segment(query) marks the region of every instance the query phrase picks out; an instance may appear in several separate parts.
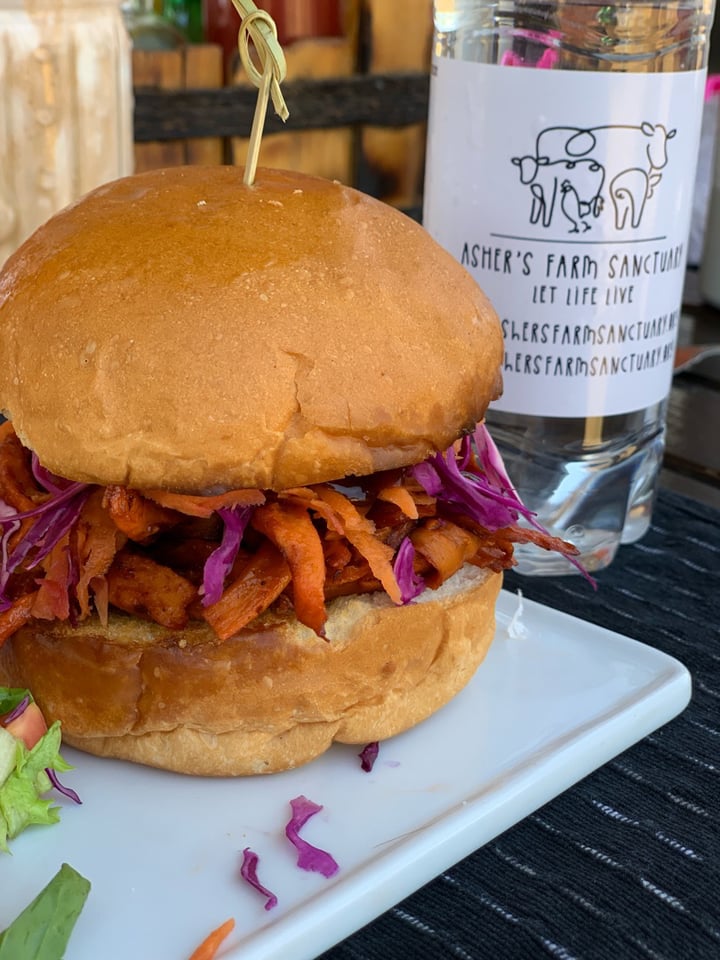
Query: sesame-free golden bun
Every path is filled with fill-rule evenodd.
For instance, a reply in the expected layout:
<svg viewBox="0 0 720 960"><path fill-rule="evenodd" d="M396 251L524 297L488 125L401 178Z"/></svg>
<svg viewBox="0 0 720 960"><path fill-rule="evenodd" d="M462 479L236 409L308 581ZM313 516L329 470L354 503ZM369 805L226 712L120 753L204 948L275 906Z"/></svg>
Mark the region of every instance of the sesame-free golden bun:
<svg viewBox="0 0 720 960"><path fill-rule="evenodd" d="M0 404L24 444L54 473L71 480L202 494L247 487L274 491L416 464L473 429L499 391L502 338L498 317L475 282L421 227L395 209L337 183L286 172L259 170L254 186L243 185L243 171L233 167L187 167L152 171L104 185L52 218L23 244L0 271ZM502 575L469 565L407 606L395 606L384 592L331 599L324 639L297 621L292 609L268 610L224 642L200 619L176 631L112 609L106 626L95 614L79 623L32 619L0 646L0 682L30 688L49 720L61 719L65 741L86 751L192 774L231 775L276 772L309 761L336 740L361 744L395 735L431 715L468 683L494 637L494 607Z"/></svg>
<svg viewBox="0 0 720 960"><path fill-rule="evenodd" d="M228 641L219 642L205 622L191 622L185 630L175 631L115 613L104 628L95 617L74 627L60 621L32 621L0 647L0 682L29 688L49 720L61 719L64 741L86 752L194 775L223 776L272 773L302 765L326 751L334 741L358 744L387 739L423 721L449 701L467 684L484 658L494 636L496 602L502 575L468 565L435 591L426 590L416 602L404 607L394 606L384 593L339 597L328 604L327 640L321 639L291 616L264 615Z"/></svg>
<svg viewBox="0 0 720 960"><path fill-rule="evenodd" d="M338 183L293 173L259 169L253 186L244 186L242 168L220 166L159 169L105 184L50 219L11 256L0 273L0 406L23 441L49 470L73 480L198 493L240 487L278 489L411 464L449 446L464 430L471 429L500 391L501 329L489 301L461 266L417 224L391 207Z"/></svg>

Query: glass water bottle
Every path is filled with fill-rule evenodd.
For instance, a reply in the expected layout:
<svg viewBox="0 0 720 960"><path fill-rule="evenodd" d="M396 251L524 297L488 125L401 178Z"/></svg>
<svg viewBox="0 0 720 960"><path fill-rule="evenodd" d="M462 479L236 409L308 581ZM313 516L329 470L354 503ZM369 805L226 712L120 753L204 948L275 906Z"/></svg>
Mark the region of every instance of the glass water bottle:
<svg viewBox="0 0 720 960"><path fill-rule="evenodd" d="M586 568L596 571L610 563L620 544L636 540L648 529L663 451L664 426L680 313L713 0L686 0L601 4L583 0L436 0L424 212L425 227L472 273L493 302L501 318L505 335L504 392L486 418L521 497L550 531L578 545ZM561 557L517 549L520 572L547 574L574 572Z"/></svg>

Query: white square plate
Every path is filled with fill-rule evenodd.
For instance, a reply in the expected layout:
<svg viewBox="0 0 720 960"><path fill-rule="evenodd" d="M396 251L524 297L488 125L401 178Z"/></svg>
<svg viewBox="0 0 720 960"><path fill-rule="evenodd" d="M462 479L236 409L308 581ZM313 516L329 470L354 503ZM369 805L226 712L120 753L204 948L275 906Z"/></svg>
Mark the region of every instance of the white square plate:
<svg viewBox="0 0 720 960"><path fill-rule="evenodd" d="M36 894L65 861L91 880L92 891L71 940L66 960L185 960L209 931L231 916L237 923L220 956L245 960L297 960L314 957L679 713L690 699L690 676L681 663L650 647L526 600L521 621L528 635L518 639L507 630L519 599L503 590L499 600L497 636L484 664L459 697L421 726L382 744L372 773L361 772L356 748L337 746L310 765L281 775L233 780L195 779L64 751L76 770L63 778L84 800L80 808L63 800L60 825L29 829L12 843L13 856L0 856L0 931ZM324 807L303 829L302 837L332 853L341 869L331 880L297 869L294 849L283 835L291 798L302 794ZM260 856L259 879L279 897L278 907L265 912L263 898L238 877L242 850L249 846Z"/></svg>

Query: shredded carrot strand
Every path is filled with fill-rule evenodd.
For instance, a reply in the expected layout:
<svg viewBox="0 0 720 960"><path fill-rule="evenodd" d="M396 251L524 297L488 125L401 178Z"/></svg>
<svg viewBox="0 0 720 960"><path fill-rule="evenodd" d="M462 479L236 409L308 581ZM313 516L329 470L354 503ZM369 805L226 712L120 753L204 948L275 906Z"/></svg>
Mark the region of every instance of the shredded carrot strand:
<svg viewBox="0 0 720 960"><path fill-rule="evenodd" d="M45 575L40 582L32 609L32 616L39 619L52 620L67 620L70 615L70 599L68 591L70 579L71 560L69 546L69 534L65 534L52 549L44 560Z"/></svg>
<svg viewBox="0 0 720 960"><path fill-rule="evenodd" d="M104 599L107 600L107 585L101 586L118 550L124 545L126 539L103 507L103 491L99 489L92 492L84 504L74 532L74 548L79 571L78 581L76 587L76 595L80 611L80 619L86 618L90 613L90 594L91 586L95 597L95 606L99 613L102 602L98 603L97 591L104 592Z"/></svg>
<svg viewBox="0 0 720 960"><path fill-rule="evenodd" d="M379 580L373 576L367 561L363 560L359 563L349 563L342 569L331 574L327 579L325 585L325 595L327 601L343 595L359 594L378 591L382 588Z"/></svg>
<svg viewBox="0 0 720 960"><path fill-rule="evenodd" d="M464 528L446 520L436 518L415 529L410 536L416 550L434 568L435 574L425 578L429 586L436 588L456 572L475 555L480 545L480 538Z"/></svg>
<svg viewBox="0 0 720 960"><path fill-rule="evenodd" d="M312 522L306 508L295 503L272 502L254 509L251 521L252 527L267 537L281 551L289 566L292 578L293 603L297 619L320 636L324 636L324 625L327 619L324 599L324 586L326 571L324 554L319 534Z"/></svg>
<svg viewBox="0 0 720 960"><path fill-rule="evenodd" d="M391 503L398 507L407 518L411 519L418 519L419 514L417 505L412 495L405 487L399 486L390 486L382 489L378 494L378 499Z"/></svg>
<svg viewBox="0 0 720 960"><path fill-rule="evenodd" d="M104 576L99 576L93 578L90 582L90 586L92 590L96 612L102 626L107 628L109 620L109 593L107 581Z"/></svg>
<svg viewBox="0 0 720 960"><path fill-rule="evenodd" d="M315 513L323 519L331 530L340 535L344 535L344 525L340 516L330 505L315 495L313 489L305 487L303 488L291 488L278 494L279 499L297 503L303 506L312 508Z"/></svg>
<svg viewBox="0 0 720 960"><path fill-rule="evenodd" d="M210 517L213 512L224 507L241 506L256 506L265 502L265 496L261 491L252 489L228 491L220 495L209 496L182 494L156 489L142 491L143 495L160 505L190 516L205 518Z"/></svg>
<svg viewBox="0 0 720 960"><path fill-rule="evenodd" d="M188 960L213 960L216 956L219 948L230 933L234 930L235 924L234 919L230 918L210 933L194 951Z"/></svg>
<svg viewBox="0 0 720 960"><path fill-rule="evenodd" d="M326 573L326 578L334 573L343 569L352 559L352 553L348 545L343 539L337 538L325 538L322 543L325 561Z"/></svg>
<svg viewBox="0 0 720 960"><path fill-rule="evenodd" d="M330 505L342 520L344 527L344 533L347 539L369 563L370 568L392 600L398 605L402 602L401 593L392 568L393 549L379 540L375 535L374 525L361 515L353 503L343 495L324 483L313 487L313 491L320 500Z"/></svg>
<svg viewBox="0 0 720 960"><path fill-rule="evenodd" d="M6 610L0 613L0 646L21 627L31 619L32 615L32 608L35 601L36 592L25 595L14 601L13 606Z"/></svg>
<svg viewBox="0 0 720 960"><path fill-rule="evenodd" d="M541 548L571 555L576 555L580 552L577 546L552 535L543 530L523 528L514 525L497 531L498 534L506 533L510 541L523 543L530 542Z"/></svg>
<svg viewBox="0 0 720 960"><path fill-rule="evenodd" d="M12 429L12 424L7 420L2 426L4 431L0 435L0 486L2 500L19 512L30 510L37 506L37 501L32 497L41 493L35 482L30 466L30 457L27 451L22 445Z"/></svg>
<svg viewBox="0 0 720 960"><path fill-rule="evenodd" d="M135 490L122 486L113 485L105 488L103 496L103 505L119 530L133 541L142 543L148 541L161 530L169 528L178 522L180 518L177 512L161 506Z"/></svg>
<svg viewBox="0 0 720 960"><path fill-rule="evenodd" d="M221 640L227 640L267 609L290 583L291 575L289 566L279 550L269 541L265 541L254 555L249 558L239 574L230 584L217 602L204 608L203 615Z"/></svg>
<svg viewBox="0 0 720 960"><path fill-rule="evenodd" d="M30 466L30 455L15 435L11 421L5 421L0 428L0 499L9 506L19 512L31 510L38 505L43 496L36 484ZM29 518L20 522L17 530L11 535L7 546L11 552L24 537L35 522Z"/></svg>

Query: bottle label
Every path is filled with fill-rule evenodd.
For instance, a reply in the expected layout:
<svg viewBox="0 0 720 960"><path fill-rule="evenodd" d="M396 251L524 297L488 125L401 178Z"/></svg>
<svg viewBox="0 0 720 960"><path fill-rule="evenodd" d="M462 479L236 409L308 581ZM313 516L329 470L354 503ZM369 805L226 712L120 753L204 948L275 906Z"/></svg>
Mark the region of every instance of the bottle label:
<svg viewBox="0 0 720 960"><path fill-rule="evenodd" d="M551 417L609 416L641 409L662 401L669 392L680 313L705 78L704 70L673 73L618 73L509 67L434 57L431 88L424 219L427 230L468 269L492 301L502 321L505 339L504 394L493 406L500 411Z"/></svg>

